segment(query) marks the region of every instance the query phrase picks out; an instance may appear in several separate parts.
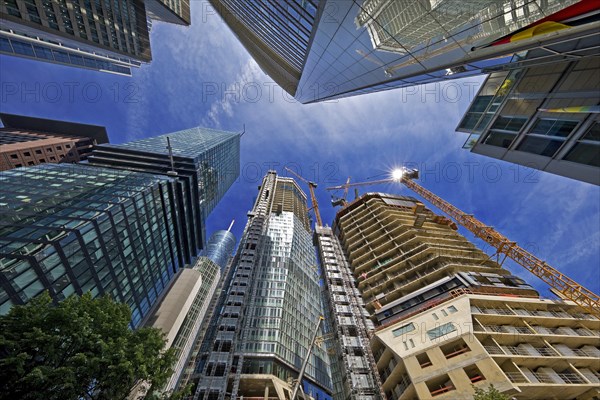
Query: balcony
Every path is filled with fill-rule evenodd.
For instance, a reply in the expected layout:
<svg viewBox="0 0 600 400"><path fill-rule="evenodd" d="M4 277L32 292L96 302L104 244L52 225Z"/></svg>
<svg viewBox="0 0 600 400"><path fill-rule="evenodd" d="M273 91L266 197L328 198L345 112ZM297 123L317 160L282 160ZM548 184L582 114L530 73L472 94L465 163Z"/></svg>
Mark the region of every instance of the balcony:
<svg viewBox="0 0 600 400"><path fill-rule="evenodd" d="M506 375L512 383L529 384L529 383L536 384L540 383L545 384L588 384L577 373L563 372L557 373L559 372L552 371L552 373L544 372L534 372L528 371L524 373L516 372L505 372Z"/></svg>

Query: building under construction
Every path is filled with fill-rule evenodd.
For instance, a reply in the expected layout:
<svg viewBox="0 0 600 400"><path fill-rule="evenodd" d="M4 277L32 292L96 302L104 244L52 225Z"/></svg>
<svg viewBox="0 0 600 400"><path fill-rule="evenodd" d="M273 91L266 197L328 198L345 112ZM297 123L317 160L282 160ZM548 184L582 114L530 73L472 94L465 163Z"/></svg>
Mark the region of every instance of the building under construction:
<svg viewBox="0 0 600 400"><path fill-rule="evenodd" d="M516 399L591 399L599 395L600 371L599 358L600 322L598 318L569 301L545 300L525 281L511 274L456 231L456 225L448 219L435 214L414 198L376 193L367 193L340 210L335 219L334 230L346 255L375 328L371 345L386 397L390 399L472 399L474 387L485 387L490 384Z"/></svg>
<svg viewBox="0 0 600 400"><path fill-rule="evenodd" d="M212 327L203 341L197 367L198 376L194 398L204 400L241 399L257 398L272 400L291 399L304 360L309 360L300 383L300 394L297 399L331 400L331 386L328 356L320 347L311 348L311 336L320 322L323 311L320 296L319 278L311 235L305 194L293 179L278 177L275 172L269 172L264 178L253 208L248 214L248 221L226 282L222 299L218 305Z"/></svg>

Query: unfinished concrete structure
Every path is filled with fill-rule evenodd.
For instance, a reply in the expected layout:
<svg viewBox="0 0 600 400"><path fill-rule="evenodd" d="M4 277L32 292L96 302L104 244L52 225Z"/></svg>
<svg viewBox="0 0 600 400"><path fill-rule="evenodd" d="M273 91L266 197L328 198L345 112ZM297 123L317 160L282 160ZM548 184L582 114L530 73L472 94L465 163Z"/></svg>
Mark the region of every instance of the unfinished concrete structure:
<svg viewBox="0 0 600 400"><path fill-rule="evenodd" d="M369 344L370 338L368 333L373 331L374 326L365 307L350 266L345 256L337 238L330 227L316 225L314 239L317 248L323 276L324 297L326 312L326 322L330 330L327 345L331 361L333 396L335 400L385 400L385 395L381 389L381 382L377 373L375 362Z"/></svg>
<svg viewBox="0 0 600 400"><path fill-rule="evenodd" d="M583 399L597 397L600 368L597 361L600 322L596 317L582 312L571 302L541 300L535 290L524 281L503 268L456 231L456 225L445 217L436 215L414 198L375 193L368 193L348 205L337 214L334 229L347 256L367 308L376 327L371 344L387 399L470 399L473 395L473 385L482 387L491 384L517 399Z"/></svg>

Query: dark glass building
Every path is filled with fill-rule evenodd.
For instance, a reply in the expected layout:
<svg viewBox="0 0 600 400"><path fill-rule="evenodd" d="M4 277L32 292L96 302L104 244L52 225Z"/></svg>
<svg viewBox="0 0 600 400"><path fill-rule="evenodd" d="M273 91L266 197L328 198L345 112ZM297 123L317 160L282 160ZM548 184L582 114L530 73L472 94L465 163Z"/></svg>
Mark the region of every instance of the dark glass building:
<svg viewBox="0 0 600 400"><path fill-rule="evenodd" d="M168 134L117 145L107 144L96 146L88 159L90 164L152 173L177 177L177 184L173 200L179 204L178 214L181 230L178 234L182 239L184 251L182 258L189 264L205 246L205 220L239 175L240 163L240 134L198 127Z"/></svg>
<svg viewBox="0 0 600 400"><path fill-rule="evenodd" d="M226 281L212 324L214 328L209 330L202 344L198 360L195 399L207 400L251 398L290 399L292 390L289 380L297 378L303 361L307 354L316 325L323 311L319 281L305 195L293 179L279 177L272 170L264 178ZM306 394L320 400L331 399L331 380L327 353L316 345L312 350L302 384Z"/></svg>
<svg viewBox="0 0 600 400"><path fill-rule="evenodd" d="M305 62L309 51L311 39L317 16L317 9L322 0L259 1L233 0L210 0L210 2L262 69L287 92L293 95L296 91Z"/></svg>
<svg viewBox="0 0 600 400"><path fill-rule="evenodd" d="M173 200L174 178L135 172L81 165L45 164L32 167L15 169L0 173L0 312L4 314L14 305L23 304L47 289L54 300L59 301L73 294L91 293L95 296L109 294L115 299L128 305L132 311L131 327L137 327L163 292L171 279L185 263L177 250L180 246L177 236L177 220L171 217L178 206Z"/></svg>
<svg viewBox="0 0 600 400"><path fill-rule="evenodd" d="M571 56L561 45L562 41L597 34L597 20L598 2L591 0L537 0L520 2L501 0L431 0L421 1L399 0L322 0L318 2L286 2L285 13L272 11L274 2L213 1L215 8L224 7L223 18L264 71L300 102L307 103L421 84L438 82L485 73L500 67L513 68L518 62L511 55L534 49L538 51L534 62L540 64ZM288 10L296 3L307 5L307 9L318 8L306 22ZM288 27L301 23L307 30L308 43ZM469 93L470 87L457 84L463 95ZM275 26L269 26L263 21L272 17ZM291 53L295 53L298 63L291 64ZM251 18L261 14L269 17ZM285 48L287 53L279 51L279 47ZM461 96L453 93L447 97Z"/></svg>

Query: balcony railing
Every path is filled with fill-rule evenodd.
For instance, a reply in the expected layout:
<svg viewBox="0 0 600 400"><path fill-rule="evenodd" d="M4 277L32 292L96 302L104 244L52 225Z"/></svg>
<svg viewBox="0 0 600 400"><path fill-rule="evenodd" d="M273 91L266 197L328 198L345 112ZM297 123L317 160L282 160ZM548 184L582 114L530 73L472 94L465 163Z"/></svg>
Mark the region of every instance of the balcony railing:
<svg viewBox="0 0 600 400"><path fill-rule="evenodd" d="M571 314L563 310L535 310L517 309L513 310L506 308L484 308L475 306L471 306L472 313L475 313L497 315L505 315L528 316L546 317L555 318L583 319L590 320L596 320L597 318L589 314L575 313Z"/></svg>
<svg viewBox="0 0 600 400"><path fill-rule="evenodd" d="M544 372L528 372L527 375L531 377L528 380L523 373L517 372L505 372L506 375L512 383L533 383L556 384L587 384L580 376L575 373L560 373L552 374ZM556 377L561 378L557 381Z"/></svg>

